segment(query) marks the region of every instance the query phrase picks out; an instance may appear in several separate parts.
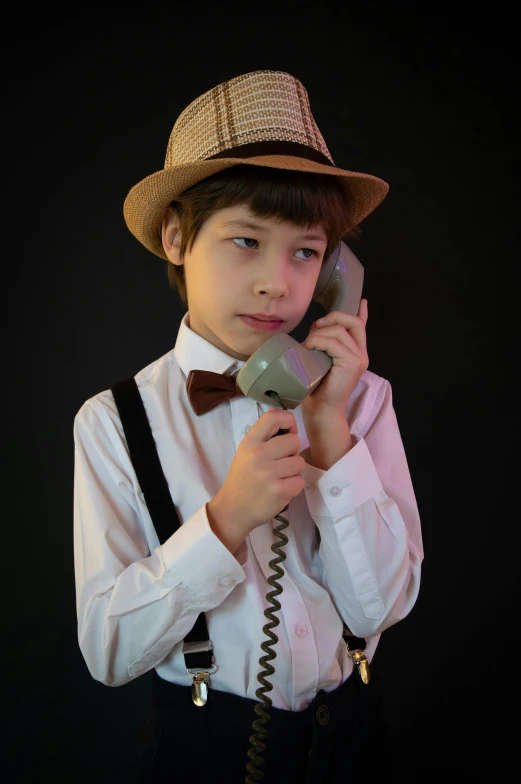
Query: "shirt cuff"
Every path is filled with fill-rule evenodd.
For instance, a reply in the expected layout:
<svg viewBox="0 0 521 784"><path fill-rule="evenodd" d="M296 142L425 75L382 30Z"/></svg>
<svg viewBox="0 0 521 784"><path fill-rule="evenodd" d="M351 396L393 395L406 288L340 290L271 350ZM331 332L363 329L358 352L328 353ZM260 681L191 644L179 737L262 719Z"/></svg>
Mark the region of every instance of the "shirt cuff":
<svg viewBox="0 0 521 784"><path fill-rule="evenodd" d="M326 471L307 464L302 473L305 483L305 493L309 511L313 518L322 517L339 517L360 506L382 490L382 485L365 440L361 438L348 452Z"/></svg>
<svg viewBox="0 0 521 784"><path fill-rule="evenodd" d="M187 586L204 602L211 597L212 606L216 606L222 602L235 586L246 578L246 574L236 557L231 554L210 528L205 504L183 524L178 529L165 543L157 548L157 552L165 567L177 583L181 582Z"/></svg>

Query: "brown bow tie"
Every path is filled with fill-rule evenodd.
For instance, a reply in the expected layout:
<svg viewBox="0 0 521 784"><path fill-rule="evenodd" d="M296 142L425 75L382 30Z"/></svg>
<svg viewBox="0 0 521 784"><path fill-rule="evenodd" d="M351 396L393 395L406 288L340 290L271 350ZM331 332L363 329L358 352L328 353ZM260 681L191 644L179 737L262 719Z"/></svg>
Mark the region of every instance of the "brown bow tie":
<svg viewBox="0 0 521 784"><path fill-rule="evenodd" d="M188 397L195 414L199 416L214 408L223 402L234 397L244 396L244 394L238 385L235 377L204 370L193 370L188 374L186 385Z"/></svg>

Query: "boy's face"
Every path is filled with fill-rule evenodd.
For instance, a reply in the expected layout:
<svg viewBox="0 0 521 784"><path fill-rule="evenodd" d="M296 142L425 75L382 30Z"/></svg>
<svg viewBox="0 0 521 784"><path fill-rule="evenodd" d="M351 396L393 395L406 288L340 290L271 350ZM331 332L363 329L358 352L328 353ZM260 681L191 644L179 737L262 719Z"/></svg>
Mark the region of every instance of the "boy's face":
<svg viewBox="0 0 521 784"><path fill-rule="evenodd" d="M170 261L175 264L184 264L188 299L189 325L192 330L229 355L240 360L246 360L276 333L289 333L300 323L308 308L319 275L327 241L324 230L320 227L308 229L274 219L259 219L244 205L218 210L203 224L191 251L187 251L183 261L179 259L179 224L174 211L169 209L163 222L163 245ZM259 313L283 320L275 331L262 330L240 317ZM241 222L252 224L245 227Z"/></svg>

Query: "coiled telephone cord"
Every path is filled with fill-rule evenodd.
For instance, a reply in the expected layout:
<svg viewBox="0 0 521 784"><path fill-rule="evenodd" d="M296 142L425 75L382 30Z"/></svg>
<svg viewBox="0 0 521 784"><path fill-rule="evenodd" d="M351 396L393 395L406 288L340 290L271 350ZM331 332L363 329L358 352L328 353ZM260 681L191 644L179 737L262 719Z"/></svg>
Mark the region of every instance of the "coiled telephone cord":
<svg viewBox="0 0 521 784"><path fill-rule="evenodd" d="M246 784L251 784L262 779L264 774L260 767L265 764L262 755L266 749L264 741L268 734L266 726L271 717L266 711L272 706L272 700L265 694L272 690L273 686L266 678L274 673L275 669L269 662L277 656L272 647L279 641L277 635L272 631L281 621L273 614L281 609L281 603L275 598L284 591L278 581L284 574L284 570L279 565L285 560L286 556L282 549L288 542L288 538L282 531L289 526L289 521L279 513L275 518L281 524L273 528L273 532L278 541L274 542L271 547L272 552L277 556L269 562L269 566L273 573L267 578L267 582L274 589L266 594L266 599L272 606L265 609L264 614L269 621L262 629L269 639L261 642L261 648L266 654L259 659L259 665L263 668L256 677L262 686L255 691L260 702L255 705L254 710L259 718L255 719L252 724L253 733L249 738L251 746L248 752L249 761L246 767L248 774L245 780ZM281 407L288 410L275 391L265 393L277 399ZM290 431L281 429L276 435L281 435ZM281 511L286 511L289 504Z"/></svg>

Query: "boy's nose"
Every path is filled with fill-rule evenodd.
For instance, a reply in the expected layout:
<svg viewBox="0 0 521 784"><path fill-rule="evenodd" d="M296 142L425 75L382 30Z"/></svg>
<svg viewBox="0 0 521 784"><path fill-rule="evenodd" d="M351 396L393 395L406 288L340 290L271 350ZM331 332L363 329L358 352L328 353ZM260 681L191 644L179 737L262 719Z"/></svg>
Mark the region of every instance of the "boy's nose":
<svg viewBox="0 0 521 784"><path fill-rule="evenodd" d="M264 296L269 296L273 298L279 298L286 295L288 293L288 289L287 285L283 282L276 282L272 281L268 282L264 281L264 282L258 284L256 288L258 293Z"/></svg>
<svg viewBox="0 0 521 784"><path fill-rule="evenodd" d="M283 296L288 293L289 288L287 271L284 265L278 261L270 265L265 267L262 272L258 277L256 284L256 289L258 293L276 298Z"/></svg>

